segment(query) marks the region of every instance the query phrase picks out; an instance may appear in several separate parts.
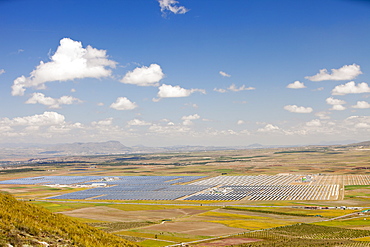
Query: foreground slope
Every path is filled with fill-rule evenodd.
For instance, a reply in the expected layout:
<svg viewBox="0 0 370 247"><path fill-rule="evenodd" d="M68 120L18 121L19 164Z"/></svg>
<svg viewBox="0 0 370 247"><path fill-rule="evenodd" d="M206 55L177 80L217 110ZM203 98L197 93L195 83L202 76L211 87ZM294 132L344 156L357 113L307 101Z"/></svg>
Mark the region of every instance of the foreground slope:
<svg viewBox="0 0 370 247"><path fill-rule="evenodd" d="M33 246L119 246L138 246L114 235L106 233L102 231L79 222L60 214L54 214L43 208L18 201L10 194L0 193L0 246L6 246L10 244L14 246L21 246L27 244Z"/></svg>

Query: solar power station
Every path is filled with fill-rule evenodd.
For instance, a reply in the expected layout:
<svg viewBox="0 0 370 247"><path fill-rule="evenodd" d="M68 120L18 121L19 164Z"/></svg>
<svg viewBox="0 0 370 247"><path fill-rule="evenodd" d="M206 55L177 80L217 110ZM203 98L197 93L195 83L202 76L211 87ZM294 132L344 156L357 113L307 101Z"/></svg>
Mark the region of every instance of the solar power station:
<svg viewBox="0 0 370 247"><path fill-rule="evenodd" d="M261 175L259 176L220 176L208 178L204 176L120 176L114 177L92 176L47 176L33 177L10 180L0 181L0 184L35 185L64 186L89 187L87 189L79 191L51 197L47 199L70 199L119 200L215 200L217 201L240 200L340 200L340 191L344 185L361 185L370 184L370 175L344 175L322 176L317 175L313 176L293 175Z"/></svg>

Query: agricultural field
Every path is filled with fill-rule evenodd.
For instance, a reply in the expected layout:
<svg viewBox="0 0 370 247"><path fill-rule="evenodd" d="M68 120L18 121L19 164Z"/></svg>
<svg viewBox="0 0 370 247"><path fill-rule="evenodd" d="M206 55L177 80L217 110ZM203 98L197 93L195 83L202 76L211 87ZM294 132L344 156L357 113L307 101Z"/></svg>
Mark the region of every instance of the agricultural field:
<svg viewBox="0 0 370 247"><path fill-rule="evenodd" d="M217 151L180 153L60 157L41 159L36 162L6 167L0 170L0 190L11 193L19 199L46 209L52 212L69 216L81 222L145 246L167 246L182 243L197 246L224 246L231 245L254 246L268 246L273 242L282 246L298 246L300 233L309 246L350 246L370 246L370 212L360 212L370 207L369 203L370 191L370 151L366 147L324 147ZM324 229L337 230L340 234L329 236L317 233L309 235L310 232L324 232ZM90 187L94 183L105 183L96 187ZM290 230L293 237L287 237ZM338 238L341 233L346 238ZM303 227L307 233L303 236Z"/></svg>

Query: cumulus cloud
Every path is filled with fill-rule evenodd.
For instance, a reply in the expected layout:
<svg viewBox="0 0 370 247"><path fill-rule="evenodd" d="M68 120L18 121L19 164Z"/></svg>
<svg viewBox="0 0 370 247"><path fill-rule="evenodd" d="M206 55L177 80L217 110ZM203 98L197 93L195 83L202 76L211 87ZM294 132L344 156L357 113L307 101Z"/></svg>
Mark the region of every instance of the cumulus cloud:
<svg viewBox="0 0 370 247"><path fill-rule="evenodd" d="M354 108L365 109L370 108L370 104L368 102L364 101L358 101L356 105L352 106Z"/></svg>
<svg viewBox="0 0 370 247"><path fill-rule="evenodd" d="M182 88L179 86L173 86L164 84L159 87L159 91L157 95L160 98L170 98L183 97L187 97L191 95L192 93L196 92L200 92L204 94L206 93L205 90L201 89L186 89Z"/></svg>
<svg viewBox="0 0 370 247"><path fill-rule="evenodd" d="M256 131L261 132L274 132L279 130L281 129L277 126L270 124L266 124L265 127L261 128L260 128Z"/></svg>
<svg viewBox="0 0 370 247"><path fill-rule="evenodd" d="M60 108L61 105L69 105L75 103L81 103L82 101L78 99L71 96L63 96L58 99L47 97L44 94L40 93L33 93L31 98L30 98L24 103L29 104L36 104L38 103L49 107L50 108Z"/></svg>
<svg viewBox="0 0 370 247"><path fill-rule="evenodd" d="M333 105L331 109L330 110L342 111L346 109L346 107L342 105Z"/></svg>
<svg viewBox="0 0 370 247"><path fill-rule="evenodd" d="M332 113L328 112L318 112L314 114L316 115L315 116L319 117L321 119L330 119L330 116L327 116Z"/></svg>
<svg viewBox="0 0 370 247"><path fill-rule="evenodd" d="M158 82L163 79L164 75L161 68L158 64L151 64L149 67L143 66L139 68L136 68L132 71L127 72L125 76L120 80L120 82L128 84L132 84L140 86L158 86L159 84Z"/></svg>
<svg viewBox="0 0 370 247"><path fill-rule="evenodd" d="M346 109L347 108L342 105L347 103L343 100L335 99L332 97L330 97L326 99L326 103L333 106L332 107L330 110L334 110L341 111Z"/></svg>
<svg viewBox="0 0 370 247"><path fill-rule="evenodd" d="M5 73L5 70L4 69L0 69L0 75Z"/></svg>
<svg viewBox="0 0 370 247"><path fill-rule="evenodd" d="M164 17L168 11L169 11L175 14L184 14L190 10L188 9L183 6L179 6L177 5L179 2L175 0L158 0L161 10L162 14L163 12Z"/></svg>
<svg viewBox="0 0 370 247"><path fill-rule="evenodd" d="M315 119L313 120L312 120L306 123L306 126L313 127L317 127L322 125L321 121L319 119Z"/></svg>
<svg viewBox="0 0 370 247"><path fill-rule="evenodd" d="M364 129L369 129L370 128L370 124L366 123L358 123L353 127L361 129L363 128Z"/></svg>
<svg viewBox="0 0 370 247"><path fill-rule="evenodd" d="M313 76L306 76L305 78L312 81L316 81L335 80L351 80L355 78L362 73L359 65L354 64L352 65L345 65L342 67L338 69L331 69L331 73L332 74L328 73L327 69L321 69L318 74L317 74Z"/></svg>
<svg viewBox="0 0 370 247"><path fill-rule="evenodd" d="M310 107L306 107L294 105L287 105L283 107L285 108L284 109L290 112L295 113L310 113L314 110Z"/></svg>
<svg viewBox="0 0 370 247"><path fill-rule="evenodd" d="M51 61L44 63L42 60L39 65L31 72L29 77L21 76L14 80L12 88L12 96L23 96L27 87L33 87L41 89L45 89L45 83L53 81L63 81L86 78L95 78L108 77L113 72L105 67L115 68L116 62L108 59L105 50L99 50L90 46L83 48L81 43L65 37L64 39L60 40L60 44L55 53L51 58Z"/></svg>
<svg viewBox="0 0 370 247"><path fill-rule="evenodd" d="M348 82L348 83L336 86L332 91L332 95L340 95L351 94L366 93L370 93L370 88L367 83L363 82L356 85L354 81L353 81Z"/></svg>
<svg viewBox="0 0 370 247"><path fill-rule="evenodd" d="M239 87L238 88L235 84L231 84L227 89L220 89L214 88L214 91L222 93L224 93L228 91L236 92L248 90L255 90L255 88L253 87L247 87L244 85L243 85Z"/></svg>
<svg viewBox="0 0 370 247"><path fill-rule="evenodd" d="M287 84L287 88L294 89L299 89L306 88L306 87L303 82L297 81L296 81L292 83L288 85Z"/></svg>
<svg viewBox="0 0 370 247"><path fill-rule="evenodd" d="M219 71L219 74L223 76L224 77L230 77L232 76L226 73L227 72Z"/></svg>
<svg viewBox="0 0 370 247"><path fill-rule="evenodd" d="M193 124L192 120L200 119L200 116L197 114L193 114L195 115L183 116L182 119L183 121L184 119L183 124L183 125L188 126Z"/></svg>
<svg viewBox="0 0 370 247"><path fill-rule="evenodd" d="M151 125L151 123L143 121L144 120L134 119L129 121L126 123L130 126L146 126Z"/></svg>
<svg viewBox="0 0 370 247"><path fill-rule="evenodd" d="M345 104L347 103L343 100L335 99L332 97L330 97L326 99L326 103L332 105L340 105Z"/></svg>
<svg viewBox="0 0 370 247"><path fill-rule="evenodd" d="M13 126L41 126L54 125L63 124L65 121L65 117L62 115L58 113L54 112L45 112L42 114L37 115L22 117L17 117L12 119L4 118L0 120L0 124L2 125Z"/></svg>
<svg viewBox="0 0 370 247"><path fill-rule="evenodd" d="M241 125L245 123L245 121L243 120L238 120L237 123L239 125Z"/></svg>
<svg viewBox="0 0 370 247"><path fill-rule="evenodd" d="M193 114L195 115L184 116L180 119L184 120L193 120L200 119L200 116L197 114Z"/></svg>
<svg viewBox="0 0 370 247"><path fill-rule="evenodd" d="M109 118L102 120L98 121L94 121L90 124L93 126L111 126L113 122L113 118Z"/></svg>
<svg viewBox="0 0 370 247"><path fill-rule="evenodd" d="M137 106L138 105L134 102L131 102L128 98L124 97L118 97L116 101L110 105L110 109L111 108L118 110L131 110L136 108Z"/></svg>

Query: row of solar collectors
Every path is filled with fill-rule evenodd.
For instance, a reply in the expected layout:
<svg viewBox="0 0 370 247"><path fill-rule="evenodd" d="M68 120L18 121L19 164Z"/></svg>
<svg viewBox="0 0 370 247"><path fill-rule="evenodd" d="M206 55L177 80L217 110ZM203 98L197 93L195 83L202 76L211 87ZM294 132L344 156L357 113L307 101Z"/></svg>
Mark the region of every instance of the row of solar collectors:
<svg viewBox="0 0 370 247"><path fill-rule="evenodd" d="M138 185L132 184L134 185L118 185L110 187L104 187L96 188L88 190L109 192L131 191L157 191L161 190L166 191L201 191L209 188L209 186L205 186L183 185L176 185L158 184Z"/></svg>
<svg viewBox="0 0 370 247"><path fill-rule="evenodd" d="M94 199L103 200L173 200L189 195L190 191L140 191L138 192L124 192L106 195L96 198Z"/></svg>
<svg viewBox="0 0 370 247"><path fill-rule="evenodd" d="M116 177L120 179L118 180L107 181L104 183L111 184L157 184L164 183L168 184L181 183L189 182L197 179L204 178L204 176L122 176L120 177Z"/></svg>
<svg viewBox="0 0 370 247"><path fill-rule="evenodd" d="M127 188L123 186L119 186L100 188L95 188L87 190L74 192L58 196L51 197L48 199L84 199L88 198L97 197L93 199L116 200L169 200L173 200L185 196L196 193L203 190L209 188L202 186L186 186L188 185L180 186L168 186L159 185L155 186L136 187Z"/></svg>
<svg viewBox="0 0 370 247"><path fill-rule="evenodd" d="M246 195L242 194L234 195L224 194L226 195L214 194L198 194L186 198L183 200L221 200L225 201L232 200L239 200L243 199Z"/></svg>
<svg viewBox="0 0 370 247"><path fill-rule="evenodd" d="M0 181L0 184L17 184L28 185L43 184L47 185L52 184L75 184L82 183L93 180L98 180L102 178L101 176L42 176L40 177L35 177L23 178L11 180Z"/></svg>
<svg viewBox="0 0 370 247"><path fill-rule="evenodd" d="M19 184L26 185L43 184L47 185L54 184L79 184L83 183L87 184L91 184L91 181L100 181L106 177L100 176L41 176L39 177L35 177L23 178L11 180L0 181L0 184ZM181 182L187 182L195 180L204 177L200 176L122 176L118 178L117 176L118 180L108 181L104 183L111 184L146 184L165 183L166 181L170 184Z"/></svg>
<svg viewBox="0 0 370 247"><path fill-rule="evenodd" d="M288 196L272 195L257 195L252 197L248 200L289 200L289 197Z"/></svg>
<svg viewBox="0 0 370 247"><path fill-rule="evenodd" d="M370 175L347 175L345 176L344 185L370 185Z"/></svg>
<svg viewBox="0 0 370 247"><path fill-rule="evenodd" d="M296 175L282 176L278 175L275 175L271 176L221 176L215 177L192 183L192 185L216 185L220 184L227 185L283 185L287 185L295 181L301 177L302 176Z"/></svg>
<svg viewBox="0 0 370 247"><path fill-rule="evenodd" d="M301 185L283 185L281 186L234 186L236 187L228 186L234 190L225 194L219 193L215 193L207 192L191 196L184 200L239 200L249 195L249 200L287 200L288 197L291 200L329 200L333 196L338 196L339 185L321 185L317 186Z"/></svg>

